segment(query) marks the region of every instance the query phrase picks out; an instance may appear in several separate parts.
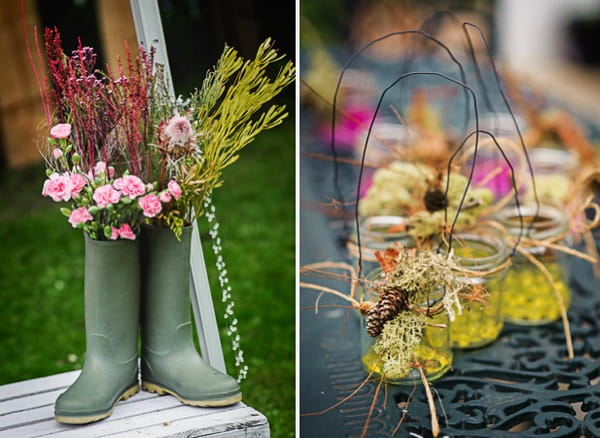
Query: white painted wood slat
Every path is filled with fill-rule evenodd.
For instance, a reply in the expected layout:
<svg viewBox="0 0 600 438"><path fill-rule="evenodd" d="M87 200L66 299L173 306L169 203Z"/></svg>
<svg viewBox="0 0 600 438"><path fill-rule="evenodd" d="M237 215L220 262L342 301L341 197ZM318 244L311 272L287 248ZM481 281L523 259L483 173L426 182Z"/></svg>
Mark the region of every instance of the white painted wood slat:
<svg viewBox="0 0 600 438"><path fill-rule="evenodd" d="M174 397L157 395L142 391L126 401L118 403L111 417L99 422L83 426L73 426L57 423L54 419L54 401L63 390L77 378L79 371L74 371L44 378L0 386L0 438L27 437L73 438L88 437L226 437L269 437L269 426L266 418L260 413L242 403L223 408L197 408L183 405Z"/></svg>

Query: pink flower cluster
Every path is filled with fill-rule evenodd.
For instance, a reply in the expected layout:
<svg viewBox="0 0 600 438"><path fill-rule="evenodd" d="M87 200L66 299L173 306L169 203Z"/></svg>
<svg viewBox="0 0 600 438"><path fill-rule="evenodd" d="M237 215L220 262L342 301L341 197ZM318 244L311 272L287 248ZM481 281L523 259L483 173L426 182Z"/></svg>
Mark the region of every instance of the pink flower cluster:
<svg viewBox="0 0 600 438"><path fill-rule="evenodd" d="M62 174L54 173L43 183L42 196L51 197L53 201L57 202L64 201L68 201L77 197L83 188L87 184L87 180L81 175L76 173L72 174L66 172Z"/></svg>
<svg viewBox="0 0 600 438"><path fill-rule="evenodd" d="M64 214L68 216L68 220L73 228L82 228L87 231L104 233L105 237L113 240L124 239L134 240L136 236L133 230L141 220L142 216L149 218L156 217L163 209L163 204L180 199L182 195L182 189L176 181L169 181L166 189L158 194L152 183L145 184L143 180L134 175L125 175L113 180L115 169L100 160L87 174L83 174L76 165L71 171L66 171L60 174L56 172L52 173L44 183L41 195L52 198L54 202L71 201L75 204L73 210L63 209ZM104 218L105 222L98 224L94 222L94 215L98 210L106 208L111 209L118 213L116 215L110 214ZM53 134L57 139L61 135L67 135L64 127L63 131L57 130ZM122 217L129 217L128 223L124 223L119 226ZM84 193L80 195L86 186L90 187ZM54 152L56 158L63 156Z"/></svg>
<svg viewBox="0 0 600 438"><path fill-rule="evenodd" d="M161 192L158 196L154 194L149 194L139 199L138 202L143 211L144 216L151 218L155 216L162 211L162 203L169 203L173 197L177 201L182 195L182 189L176 181L172 180L168 182L168 190Z"/></svg>

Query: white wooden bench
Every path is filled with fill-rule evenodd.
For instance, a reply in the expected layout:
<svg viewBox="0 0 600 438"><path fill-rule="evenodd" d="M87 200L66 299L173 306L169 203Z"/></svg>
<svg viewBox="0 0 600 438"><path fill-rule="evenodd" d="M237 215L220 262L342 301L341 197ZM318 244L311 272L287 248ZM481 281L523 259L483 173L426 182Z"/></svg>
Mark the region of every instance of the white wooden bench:
<svg viewBox="0 0 600 438"><path fill-rule="evenodd" d="M54 419L54 401L78 376L79 370L46 377L0 386L0 438L55 437L72 437L76 438L99 437L229 437L269 437L269 426L266 418L260 413L242 403L224 408L199 408L183 405L173 396L162 396L142 391L129 399L118 404L110 417L99 422L83 426L74 426L57 423Z"/></svg>

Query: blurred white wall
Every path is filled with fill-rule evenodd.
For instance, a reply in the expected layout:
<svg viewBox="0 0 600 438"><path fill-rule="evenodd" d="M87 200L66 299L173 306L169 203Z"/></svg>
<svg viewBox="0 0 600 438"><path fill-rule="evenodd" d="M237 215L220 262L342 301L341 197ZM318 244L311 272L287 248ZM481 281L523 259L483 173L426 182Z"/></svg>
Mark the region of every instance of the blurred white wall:
<svg viewBox="0 0 600 438"><path fill-rule="evenodd" d="M497 4L497 17L500 57L507 65L514 69L524 71L535 71L544 66L554 64L561 60L566 47L565 38L565 28L572 17L596 10L600 7L600 0L499 0Z"/></svg>

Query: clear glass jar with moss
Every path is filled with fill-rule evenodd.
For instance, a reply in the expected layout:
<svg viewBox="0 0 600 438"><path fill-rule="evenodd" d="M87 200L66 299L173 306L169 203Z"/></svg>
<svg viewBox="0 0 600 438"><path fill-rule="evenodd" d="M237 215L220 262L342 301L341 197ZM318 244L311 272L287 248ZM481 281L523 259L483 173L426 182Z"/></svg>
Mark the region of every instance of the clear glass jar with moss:
<svg viewBox="0 0 600 438"><path fill-rule="evenodd" d="M520 246L524 254L517 252L513 258L511 266L506 276L504 284L503 316L506 322L522 325L539 325L553 322L561 317L561 306L568 310L571 300L571 295L567 284L562 253L542 243L547 240L555 244L563 244L568 230L568 219L561 209L551 206L541 206L536 217L536 206L529 206L520 207L523 218L524 236L531 225L528 239L523 240ZM520 231L519 215L516 206L502 209L495 218L505 227L508 234L516 239ZM536 266L537 262L543 264L543 270ZM545 274L550 274L552 280Z"/></svg>
<svg viewBox="0 0 600 438"><path fill-rule="evenodd" d="M453 251L457 262L465 271L457 274L463 276L472 286L472 290L467 297L461 300L462 310L450 324L451 347L464 349L481 347L496 341L503 327L503 320L502 309L504 280L508 269L510 249L500 232L493 228L480 226L456 233L453 240Z"/></svg>
<svg viewBox="0 0 600 438"><path fill-rule="evenodd" d="M408 384L421 383L421 378L417 367L421 367L429 382L441 377L451 368L453 357L452 349L450 343L449 319L442 303L443 292L441 288L431 294L428 300L420 304L412 311L403 312L391 321L386 322L386 327L377 338L370 336L366 328L366 317L361 318L361 361L366 372L382 378L388 384ZM383 280L384 276L382 269L370 271L366 278L371 281ZM362 293L365 300L376 301L378 297L375 292L363 289Z"/></svg>
<svg viewBox="0 0 600 438"><path fill-rule="evenodd" d="M363 219L360 224L361 256L362 272L369 273L379 267L375 254L376 251L383 251L397 242L408 249L414 247L414 241L404 230L405 223L406 219L400 216L373 216ZM356 232L354 232L348 242L347 246L353 265L357 267L359 255L357 237Z"/></svg>

